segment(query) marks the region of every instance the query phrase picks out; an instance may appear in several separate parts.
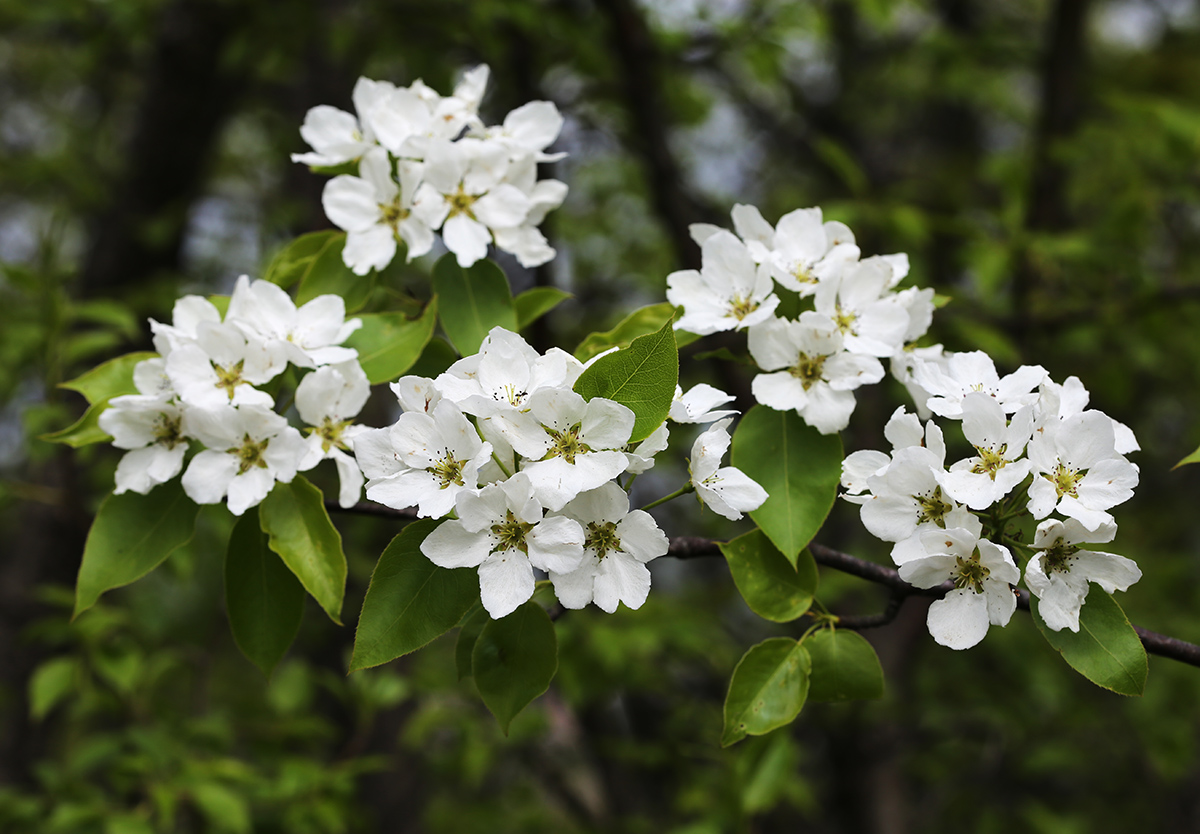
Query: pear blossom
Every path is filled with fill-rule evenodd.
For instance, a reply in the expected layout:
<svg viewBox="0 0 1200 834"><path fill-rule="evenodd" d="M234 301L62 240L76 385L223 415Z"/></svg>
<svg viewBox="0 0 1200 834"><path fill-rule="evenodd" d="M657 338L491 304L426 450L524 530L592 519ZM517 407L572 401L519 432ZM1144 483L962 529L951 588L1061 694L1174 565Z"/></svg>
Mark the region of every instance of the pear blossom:
<svg viewBox="0 0 1200 834"><path fill-rule="evenodd" d="M155 350L165 359L175 348L196 343L197 330L201 322L217 324L223 320L221 314L212 302L202 296L188 295L176 300L173 306L172 322L169 326L150 318L150 322Z"/></svg>
<svg viewBox="0 0 1200 834"><path fill-rule="evenodd" d="M816 288L814 300L816 311L832 319L844 336L843 347L851 353L880 357L890 357L900 348L909 325L908 313L897 295L885 292L892 275L891 267L880 258L851 264L837 279L824 281Z"/></svg>
<svg viewBox="0 0 1200 834"><path fill-rule="evenodd" d="M842 350L843 339L834 322L826 316L806 310L796 322L774 319L751 329L748 340L751 356L766 373L756 376L752 383L752 393L759 402L777 410L794 410L808 423L824 434L834 433L846 427L855 406L854 388L880 381L884 373L882 365L875 357L851 354Z"/></svg>
<svg viewBox="0 0 1200 834"><path fill-rule="evenodd" d="M333 459L339 476L339 505L345 508L355 505L360 498L364 479L361 469L349 453L353 451L355 438L370 429L352 422L365 405L370 393L369 381L356 359L336 365L327 365L304 377L297 388L295 402L300 417L311 427L306 441L308 452L298 469L305 471L325 459Z"/></svg>
<svg viewBox="0 0 1200 834"><path fill-rule="evenodd" d="M1048 375L1042 366L1023 366L1001 379L990 356L980 351L953 353L942 363L918 362L913 369L914 382L931 395L927 402L927 407L940 416L951 418L961 418L963 398L973 392L981 392L995 399L1006 413L1013 413L1022 406L1035 404L1039 396L1033 391Z"/></svg>
<svg viewBox="0 0 1200 834"><path fill-rule="evenodd" d="M722 331L746 328L769 319L780 300L772 291L773 287L769 272L765 266L756 265L745 244L728 231L719 230L702 243L702 270L684 270L671 273L667 278L667 298L675 307L684 307L684 315L674 323L676 329L704 335Z"/></svg>
<svg viewBox="0 0 1200 834"><path fill-rule="evenodd" d="M117 466L114 494L130 491L145 495L153 488L174 478L182 469L184 456L188 447L188 439L182 428L183 411L179 404L160 395L158 379L162 377L163 359L148 359L135 366L135 383L142 394L113 397L98 418L98 427L113 437L113 446L128 450Z"/></svg>
<svg viewBox="0 0 1200 834"><path fill-rule="evenodd" d="M743 513L757 509L767 500L768 494L760 485L740 470L733 466L721 467L720 462L729 449L731 438L727 429L733 418L726 418L715 423L698 437L692 447L689 464L690 482L701 502L720 515L730 520L739 520Z"/></svg>
<svg viewBox="0 0 1200 834"><path fill-rule="evenodd" d="M230 511L237 516L261 502L277 482L290 483L307 453L305 442L298 431L287 423L286 419L266 408L251 405L239 407L224 405L216 408L187 408L183 415L183 431L207 447L193 458L182 478L183 491L198 504L215 504L227 496Z"/></svg>
<svg viewBox="0 0 1200 834"><path fill-rule="evenodd" d="M327 182L321 197L325 213L333 223L347 232L342 261L357 275L365 275L373 269L381 270L395 258L398 238L406 243L408 260L428 252L433 244L432 230L423 216L413 211L413 202L423 171L421 164L410 160L401 160L398 165L399 182L392 176L392 164L385 149L375 148L364 156L360 164L360 176L340 175Z"/></svg>
<svg viewBox="0 0 1200 834"><path fill-rule="evenodd" d="M1004 497L1028 475L1032 466L1029 460L1021 457L1032 432L1032 409L1028 405L1017 411L1010 422L1006 419L1000 403L987 393L977 392L965 395L961 403L963 433L979 454L952 464L949 472L939 474L938 479L949 496L975 510L983 510Z"/></svg>
<svg viewBox="0 0 1200 834"><path fill-rule="evenodd" d="M246 333L233 322L216 323L202 321L197 325L195 342L175 348L166 356L165 371L180 399L187 404L207 408L214 408L224 405L252 405L270 408L275 405L272 395L253 387L268 382L287 366L286 354L280 346Z"/></svg>
<svg viewBox="0 0 1200 834"><path fill-rule="evenodd" d="M667 449L669 441L669 430L665 420L658 428L632 449L625 453L627 459L626 472L634 475L643 473L654 467L657 454Z"/></svg>
<svg viewBox="0 0 1200 834"><path fill-rule="evenodd" d="M277 349L286 356L286 360L299 367L308 368L357 360L357 350L340 345L361 325L361 318L345 319L345 301L340 295L328 294L315 297L298 308L287 292L277 285L265 280L250 281L249 276L241 275L235 287L226 315L226 321L235 323L246 333L267 342L267 350Z"/></svg>
<svg viewBox="0 0 1200 834"><path fill-rule="evenodd" d="M1042 519L1055 510L1078 521L1089 531L1113 520L1107 510L1129 499L1138 482L1138 468L1116 452L1113 420L1099 411L1085 411L1046 425L1029 443L1029 456L1035 476L1029 488L1029 510L1035 519Z"/></svg>
<svg viewBox="0 0 1200 834"><path fill-rule="evenodd" d="M722 409L718 407L733 401L735 397L705 383L701 383L692 387L687 393L683 393L681 387L677 385L674 398L671 404L668 418L679 423L710 423L716 420L736 415L739 411L731 409Z"/></svg>
<svg viewBox="0 0 1200 834"><path fill-rule="evenodd" d="M1093 581L1108 593L1125 590L1140 579L1142 574L1134 561L1120 555L1083 549L1082 543L1108 543L1115 537L1116 524L1102 523L1092 532L1076 519L1049 519L1038 525L1033 545L1034 553L1026 568L1025 581L1030 590L1039 600L1038 613L1049 628L1056 631L1066 628L1074 632L1079 632L1079 614Z"/></svg>
<svg viewBox="0 0 1200 834"><path fill-rule="evenodd" d="M586 536L580 522L565 516L543 517L543 507L534 496L533 483L520 471L504 482L483 487L479 492L463 491L456 496L455 507L458 518L447 521L430 533L421 544L421 551L436 565L447 568L478 568L482 605L494 619L504 617L529 599L535 590L534 568L559 574L568 574L578 568L583 559Z"/></svg>
<svg viewBox="0 0 1200 834"><path fill-rule="evenodd" d="M292 161L312 166L329 167L356 160L376 145L376 141L370 120L365 116L374 109L379 100L395 89L393 84L359 77L351 96L358 116L327 105L318 105L307 112L300 132L303 139L313 148L313 153L291 154Z"/></svg>
<svg viewBox="0 0 1200 834"><path fill-rule="evenodd" d="M916 537L921 552L899 566L900 577L919 588L933 588L948 580L953 582L955 588L930 606L927 617L928 629L937 643L958 650L969 648L982 640L991 625L1006 625L1016 608L1017 599L1011 587L1020 580L1020 572L1007 548L979 537L978 524L970 528L927 529Z"/></svg>
<svg viewBox="0 0 1200 834"><path fill-rule="evenodd" d="M1070 376L1061 385L1047 378L1040 385L1035 422L1035 432L1039 433L1056 418L1061 421L1083 412L1087 406L1090 395L1078 377ZM1124 455L1140 450L1140 446L1133 432L1129 427L1117 420L1109 418L1112 424L1114 439L1114 448L1117 453Z"/></svg>
<svg viewBox="0 0 1200 834"><path fill-rule="evenodd" d="M837 276L858 258L860 254L852 233L844 224L834 221L823 221L820 207L792 211L781 218L775 229L770 250L769 263L773 277L782 286L805 296L811 295L819 284Z"/></svg>
<svg viewBox="0 0 1200 834"><path fill-rule="evenodd" d="M560 603L566 608L579 609L592 602L607 613L614 613L620 602L635 610L641 607L648 595L651 579L646 563L667 553L669 540L649 514L640 510L630 511L628 495L615 482L611 481L596 489L581 493L562 509L561 514L578 521L584 531L583 560L578 567L566 574L551 571L549 575Z"/></svg>
<svg viewBox="0 0 1200 834"><path fill-rule="evenodd" d="M459 494L476 490L479 482L479 471L491 457L493 445L480 439L474 427L453 402L442 400L430 412L410 411L403 413L390 428L365 431L354 438L355 457L369 480L366 492L369 499L396 509L417 506L419 517L441 518L452 509Z"/></svg>

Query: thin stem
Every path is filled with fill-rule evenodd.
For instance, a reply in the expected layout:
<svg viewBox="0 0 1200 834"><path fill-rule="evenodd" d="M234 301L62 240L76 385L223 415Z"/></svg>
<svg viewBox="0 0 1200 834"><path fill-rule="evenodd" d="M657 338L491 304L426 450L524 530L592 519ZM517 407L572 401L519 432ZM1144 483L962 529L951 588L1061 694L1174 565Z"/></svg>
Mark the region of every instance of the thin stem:
<svg viewBox="0 0 1200 834"><path fill-rule="evenodd" d="M494 461L500 469L506 478L511 476L511 474L501 461L496 453L493 451L491 456Z"/></svg>
<svg viewBox="0 0 1200 834"><path fill-rule="evenodd" d="M676 491L647 504L640 509L647 511L664 503L678 497L696 491L694 486L690 481Z"/></svg>

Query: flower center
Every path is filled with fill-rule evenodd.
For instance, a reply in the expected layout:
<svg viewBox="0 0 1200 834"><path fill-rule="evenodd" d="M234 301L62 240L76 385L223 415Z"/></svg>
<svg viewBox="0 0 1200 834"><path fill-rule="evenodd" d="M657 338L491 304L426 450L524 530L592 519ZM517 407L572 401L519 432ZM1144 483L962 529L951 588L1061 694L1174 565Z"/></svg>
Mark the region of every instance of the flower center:
<svg viewBox="0 0 1200 834"><path fill-rule="evenodd" d="M463 473L463 468L467 461L456 461L452 455L447 449L445 457L433 467L426 470L439 479L439 489L446 489L452 484L459 486L464 486Z"/></svg>
<svg viewBox="0 0 1200 834"><path fill-rule="evenodd" d="M857 318L857 314L853 311L845 311L839 303L836 307L836 313L834 320L839 330L844 334L849 334L853 335L854 331L853 326Z"/></svg>
<svg viewBox="0 0 1200 834"><path fill-rule="evenodd" d="M576 456L592 451L588 446L580 441L578 435L581 425L577 424L563 431L546 428L553 440L553 445L542 460L554 457L561 457L569 464L574 464Z"/></svg>
<svg viewBox="0 0 1200 834"><path fill-rule="evenodd" d="M262 456L269 444L269 438L259 441L255 441L246 433L240 447L227 450L227 452L236 456L239 462L238 476L244 474L253 468L268 468L268 464Z"/></svg>
<svg viewBox="0 0 1200 834"><path fill-rule="evenodd" d="M735 294L731 302L731 313L738 321L742 321L749 315L759 308L759 303L752 299L744 298L739 294Z"/></svg>
<svg viewBox="0 0 1200 834"><path fill-rule="evenodd" d="M411 213L410 210L401 207L398 199L391 204L377 204L380 210L383 223L391 228L394 233L399 233L398 228L399 223L408 218Z"/></svg>
<svg viewBox="0 0 1200 834"><path fill-rule="evenodd" d="M791 274L801 284L810 284L817 283L817 279L814 274L810 266L804 262L800 262Z"/></svg>
<svg viewBox="0 0 1200 834"><path fill-rule="evenodd" d="M513 515L512 511L508 510L504 521L492 526L490 531L499 538L498 550L516 550L528 554L526 537L535 525L517 520Z"/></svg>
<svg viewBox="0 0 1200 834"><path fill-rule="evenodd" d="M472 220L476 219L470 207L478 200L477 196L465 193L461 182L456 193L446 196L450 206L449 216L452 217L460 214L464 214Z"/></svg>
<svg viewBox="0 0 1200 834"><path fill-rule="evenodd" d="M216 387L225 390L230 400L234 399L236 386L244 383L242 375L245 360L239 360L236 364L226 367L213 365L217 378Z"/></svg>
<svg viewBox="0 0 1200 834"><path fill-rule="evenodd" d="M1047 575L1054 572L1069 573L1074 561L1074 555L1079 551L1078 547L1066 544L1061 536L1043 551L1043 564Z"/></svg>
<svg viewBox="0 0 1200 834"><path fill-rule="evenodd" d="M603 559L608 552L620 550L621 544L620 540L616 533L616 522L589 522L587 526L584 549L595 551L599 559Z"/></svg>
<svg viewBox="0 0 1200 834"><path fill-rule="evenodd" d="M349 448L342 439L342 435L345 428L352 424L352 420L336 421L327 416L320 427L313 427L309 429L310 433L315 434L321 438L323 451L327 454L334 445L349 452Z"/></svg>
<svg viewBox="0 0 1200 834"><path fill-rule="evenodd" d="M940 527L945 528L945 516L953 510L953 506L943 500L940 486L936 486L930 494L913 496L919 507L918 524L931 522Z"/></svg>
<svg viewBox="0 0 1200 834"><path fill-rule="evenodd" d="M1068 495L1078 498L1077 485L1086 473L1082 471L1073 471L1060 462L1054 472L1049 474L1043 473L1042 477L1050 481L1055 487L1059 498Z"/></svg>
<svg viewBox="0 0 1200 834"><path fill-rule="evenodd" d="M155 443L165 446L169 450L185 441L182 434L181 425L182 419L181 415L173 417L165 413L161 413L153 432Z"/></svg>
<svg viewBox="0 0 1200 834"><path fill-rule="evenodd" d="M970 471L977 474L988 474L991 479L995 480L996 472L1005 467L1010 461L1004 458L1007 448L1007 444L1002 444L997 448L986 447L982 448L976 447L979 454L979 461L974 464Z"/></svg>
<svg viewBox="0 0 1200 834"><path fill-rule="evenodd" d="M960 589L971 587L975 593L983 593L983 582L990 574L990 570L980 562L980 555L977 548L970 558L956 557L956 572L952 579L955 588Z"/></svg>
<svg viewBox="0 0 1200 834"><path fill-rule="evenodd" d="M828 357L824 355L811 356L801 353L795 366L789 369L790 374L801 381L803 388L807 391L814 384L822 379L823 364Z"/></svg>

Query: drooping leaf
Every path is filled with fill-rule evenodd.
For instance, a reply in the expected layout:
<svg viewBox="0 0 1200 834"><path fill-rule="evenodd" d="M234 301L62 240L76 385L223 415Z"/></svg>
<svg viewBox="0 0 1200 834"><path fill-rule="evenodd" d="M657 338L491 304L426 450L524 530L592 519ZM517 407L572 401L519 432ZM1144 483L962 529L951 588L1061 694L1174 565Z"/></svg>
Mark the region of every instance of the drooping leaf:
<svg viewBox="0 0 1200 834"><path fill-rule="evenodd" d="M1143 693L1148 671L1147 656L1140 639L1118 603L1098 586L1092 585L1080 613L1079 632L1050 630L1040 616L1036 599L1030 602L1036 626L1050 645L1058 651L1072 668L1097 685L1123 695L1139 696Z"/></svg>
<svg viewBox="0 0 1200 834"><path fill-rule="evenodd" d="M634 443L644 439L662 424L669 412L678 378L679 362L674 332L669 321L656 332L634 339L629 346L598 359L580 375L573 388L586 400L601 397L613 400L631 409L636 417L629 443Z"/></svg>
<svg viewBox="0 0 1200 834"><path fill-rule="evenodd" d="M232 532L226 554L224 577L226 607L234 639L243 654L268 676L286 652L299 630L303 616L304 588L278 555L271 551L266 534L262 532L257 508L251 508L239 519Z"/></svg>
<svg viewBox="0 0 1200 834"><path fill-rule="evenodd" d="M295 575L308 593L312 595L335 623L341 625L340 614L345 588L347 568L340 535L333 525L325 508L321 491L298 474L289 484L277 483L259 506L259 516L262 530L269 536L269 546Z"/></svg>
<svg viewBox="0 0 1200 834"><path fill-rule="evenodd" d="M543 608L531 600L501 619L488 621L476 640L472 652L472 672L483 701L499 722L506 736L512 719L529 703L547 690L557 670L557 643L553 625Z"/></svg>
<svg viewBox="0 0 1200 834"><path fill-rule="evenodd" d="M456 667L459 681L472 676L472 655L475 644L480 634L490 618L481 604L473 608L464 618L456 643Z"/></svg>
<svg viewBox="0 0 1200 834"><path fill-rule="evenodd" d="M535 287L521 293L515 297L513 301L517 319L518 330L523 330L535 321L553 309L565 300L571 298L572 294L554 287Z"/></svg>
<svg viewBox="0 0 1200 834"><path fill-rule="evenodd" d="M345 239L345 234L336 230L324 230L305 234L294 239L277 252L264 273L264 279L287 289L305 279L311 273L318 258L337 241Z"/></svg>
<svg viewBox="0 0 1200 834"><path fill-rule="evenodd" d="M845 629L822 629L810 635L803 644L808 651L812 662L808 699L814 701L839 701L881 698L884 690L883 672L876 653L868 641L856 632Z"/></svg>
<svg viewBox="0 0 1200 834"><path fill-rule="evenodd" d="M90 608L103 592L131 583L153 570L173 552L191 540L199 507L187 497L178 481L172 481L155 488L146 495L128 492L107 497L101 504L88 535L77 581L74 617Z"/></svg>
<svg viewBox="0 0 1200 834"><path fill-rule="evenodd" d="M77 448L100 442L105 442L111 440L110 436L99 427L98 422L99 415L107 408L108 400L103 400L88 407L84 414L71 426L52 433L40 435L38 439L49 442L60 443Z"/></svg>
<svg viewBox="0 0 1200 834"><path fill-rule="evenodd" d="M507 278L499 266L489 259L484 259L465 269L459 266L452 252L439 259L433 270L432 282L433 290L441 298L440 319L450 341L462 356L475 354L489 331L496 326L515 332L517 328L517 317Z"/></svg>
<svg viewBox="0 0 1200 834"><path fill-rule="evenodd" d="M82 394L90 405L96 405L117 396L138 393L133 380L134 368L139 362L159 356L153 352L135 352L111 359L72 380L60 383L58 387L76 391Z"/></svg>
<svg viewBox="0 0 1200 834"><path fill-rule="evenodd" d="M41 663L30 678L28 695L30 716L34 721L40 721L62 702L78 689L79 682L80 662L78 658L71 656L60 656Z"/></svg>
<svg viewBox="0 0 1200 834"><path fill-rule="evenodd" d="M807 651L794 639L780 637L769 639L753 647L742 657L734 671L724 706L724 726L721 745L727 747L748 735L761 735L792 722L800 712L807 697L811 662Z"/></svg>
<svg viewBox="0 0 1200 834"><path fill-rule="evenodd" d="M754 530L720 546L736 585L749 606L758 615L775 622L789 622L803 615L810 608L818 583L817 567L811 555L805 549L794 562L787 559L761 530Z"/></svg>
<svg viewBox="0 0 1200 834"><path fill-rule="evenodd" d="M1183 458L1171 468L1173 470L1183 466L1200 462L1200 446L1195 451Z"/></svg>
<svg viewBox="0 0 1200 834"><path fill-rule="evenodd" d="M586 337L573 352L576 358L584 362L601 353L614 347L622 348L628 346L635 338L657 332L667 323L674 320L677 310L667 301L634 310L610 330L603 332L595 332ZM684 331L675 331L676 347L682 347L696 340L700 336Z"/></svg>
<svg viewBox="0 0 1200 834"><path fill-rule="evenodd" d="M350 336L345 345L358 350L360 363L369 380L373 384L395 380L409 370L420 357L432 337L438 314L438 300L435 295L418 318L409 318L403 313L362 314L362 327Z"/></svg>
<svg viewBox="0 0 1200 834"><path fill-rule="evenodd" d="M810 542L822 525L833 505L841 476L842 446L839 435L822 435L803 421L794 411L777 411L757 404L745 414L736 428L732 442L732 463L767 490L769 497L763 505L749 514L780 551L791 560Z"/></svg>
<svg viewBox="0 0 1200 834"><path fill-rule="evenodd" d="M335 233L328 237L318 253L303 267L296 295L296 304L300 306L321 295L332 294L344 298L346 313L352 313L362 308L369 299L375 280L374 272L364 276L357 275L344 263L342 255L346 239L345 233Z"/></svg>
<svg viewBox="0 0 1200 834"><path fill-rule="evenodd" d="M373 572L357 627L350 671L376 666L419 649L455 626L478 599L479 588L477 571L443 568L433 564L420 550L421 542L441 523L437 520L423 519L409 524L384 550Z"/></svg>

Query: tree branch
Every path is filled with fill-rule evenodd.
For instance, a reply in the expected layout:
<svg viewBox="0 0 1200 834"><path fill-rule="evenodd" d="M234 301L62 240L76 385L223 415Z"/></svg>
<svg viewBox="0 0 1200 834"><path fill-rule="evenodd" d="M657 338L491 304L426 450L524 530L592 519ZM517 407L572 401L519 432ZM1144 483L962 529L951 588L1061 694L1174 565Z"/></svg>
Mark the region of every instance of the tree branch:
<svg viewBox="0 0 1200 834"><path fill-rule="evenodd" d="M880 614L840 617L839 624L843 627L857 630L887 625L895 619L905 600L913 596L941 598L954 586L948 581L932 588L918 588L903 580L895 569L856 557L812 541L807 548L817 563L889 588L891 592L886 610ZM1169 658L1200 668L1200 646L1133 625L1147 653ZM667 556L682 559L721 557L720 541L692 536L680 536L670 540ZM417 517L413 509L398 510L365 502L344 509L333 501L325 501L326 510L332 512L411 520ZM1029 611L1030 595L1026 589L1014 589L1019 609Z"/></svg>

